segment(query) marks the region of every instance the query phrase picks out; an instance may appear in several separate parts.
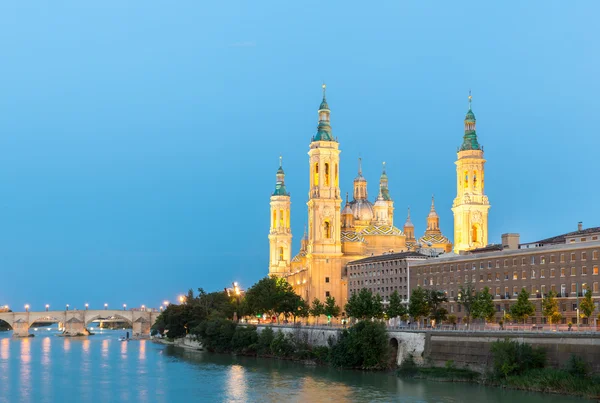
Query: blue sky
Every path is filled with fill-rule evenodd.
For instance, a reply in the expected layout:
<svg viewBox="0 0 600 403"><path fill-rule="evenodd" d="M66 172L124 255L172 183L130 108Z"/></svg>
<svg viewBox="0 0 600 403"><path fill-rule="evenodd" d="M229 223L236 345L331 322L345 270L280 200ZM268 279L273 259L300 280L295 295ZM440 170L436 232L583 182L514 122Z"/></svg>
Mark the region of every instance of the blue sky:
<svg viewBox="0 0 600 403"><path fill-rule="evenodd" d="M246 287L267 273L269 208L279 156L283 154L287 188L292 194L292 223L296 253L305 223L308 176L307 151L311 136L315 133L322 81L327 83L333 131L341 143L341 192L351 191L359 154L374 199L382 162L386 160L391 193L395 201L397 226L404 222L406 206L410 205L417 235L423 233L431 196L434 192L444 234L453 236L451 205L455 194L455 157L462 138L468 91L472 89L479 138L486 154L486 191L490 200L490 242L498 241L503 232L518 232L528 241L576 229L577 220L588 226L600 226L598 172L600 90L599 3L594 1L466 2L341 2L282 2L116 1L88 2L86 1L2 2L0 14L0 304L62 307L104 304L154 307L191 287L218 290L237 280Z"/></svg>

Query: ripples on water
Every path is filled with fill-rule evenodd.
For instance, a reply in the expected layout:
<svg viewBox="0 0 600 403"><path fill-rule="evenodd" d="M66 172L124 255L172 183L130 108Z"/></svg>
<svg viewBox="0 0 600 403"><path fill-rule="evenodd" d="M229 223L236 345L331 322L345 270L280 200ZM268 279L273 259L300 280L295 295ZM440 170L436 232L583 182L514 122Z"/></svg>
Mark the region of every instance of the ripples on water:
<svg viewBox="0 0 600 403"><path fill-rule="evenodd" d="M57 337L55 332L38 331L36 338L12 339L10 333L0 331L0 403L26 402L70 402L74 401L101 402L175 402L189 401L210 402L478 402L518 402L537 403L574 402L582 400L560 396L536 394L482 387L475 385L402 380L391 374L350 371L341 371L325 367L306 366L292 362L192 352L143 341L120 342L116 339L124 332L108 331L83 339L68 339Z"/></svg>

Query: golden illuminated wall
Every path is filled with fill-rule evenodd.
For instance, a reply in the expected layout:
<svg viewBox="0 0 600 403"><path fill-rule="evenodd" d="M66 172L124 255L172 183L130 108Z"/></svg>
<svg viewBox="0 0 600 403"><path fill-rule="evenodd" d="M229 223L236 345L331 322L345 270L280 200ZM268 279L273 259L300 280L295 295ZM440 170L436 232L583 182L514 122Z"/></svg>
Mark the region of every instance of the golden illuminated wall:
<svg viewBox="0 0 600 403"><path fill-rule="evenodd" d="M271 225L269 234L270 254L269 274L279 274L289 272L290 268L291 258L292 236L290 222L291 202L289 196L275 195L271 197L270 206Z"/></svg>
<svg viewBox="0 0 600 403"><path fill-rule="evenodd" d="M490 207L488 199L484 192L485 175L484 170L485 161L482 150L464 150L458 152L458 159L455 163L457 168L457 195L454 201L452 209L454 216L454 249L456 253L485 246L488 244L488 211Z"/></svg>

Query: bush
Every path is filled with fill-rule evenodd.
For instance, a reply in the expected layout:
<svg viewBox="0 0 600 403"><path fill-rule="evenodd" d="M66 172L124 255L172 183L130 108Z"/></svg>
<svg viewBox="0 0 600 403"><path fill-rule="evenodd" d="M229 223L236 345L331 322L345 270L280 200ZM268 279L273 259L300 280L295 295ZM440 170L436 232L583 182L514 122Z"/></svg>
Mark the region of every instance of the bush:
<svg viewBox="0 0 600 403"><path fill-rule="evenodd" d="M337 343L332 346L330 357L333 365L340 367L371 369L388 367L388 360L389 348L387 335L385 325L380 322L371 322L365 320L358 323L342 333Z"/></svg>
<svg viewBox="0 0 600 403"><path fill-rule="evenodd" d="M231 351L232 346L231 342L236 329L236 324L229 320L225 319L212 319L201 323L202 324L197 327L198 335L204 347L209 351L222 352Z"/></svg>
<svg viewBox="0 0 600 403"><path fill-rule="evenodd" d="M279 330L271 343L270 347L272 354L273 354L279 357L288 357L293 354L295 349L292 337L286 335L280 330Z"/></svg>
<svg viewBox="0 0 600 403"><path fill-rule="evenodd" d="M263 355L267 355L271 354L271 344L274 338L274 333L271 327L267 327L262 330L258 336L257 349L258 354Z"/></svg>
<svg viewBox="0 0 600 403"><path fill-rule="evenodd" d="M255 326L240 326L238 325L235 329L231 342L231 346L233 351L237 352L246 353L255 353L256 347L258 340L258 334Z"/></svg>
<svg viewBox="0 0 600 403"><path fill-rule="evenodd" d="M492 342L491 351L493 356L494 366L494 374L498 377L507 377L513 375L518 375L532 369L543 368L546 361L545 349L539 347L535 348L528 344L505 339L501 341Z"/></svg>
<svg viewBox="0 0 600 403"><path fill-rule="evenodd" d="M326 346L318 346L313 348L312 352L313 356L317 361L322 363L330 361L329 360L330 349Z"/></svg>
<svg viewBox="0 0 600 403"><path fill-rule="evenodd" d="M584 378L588 377L590 371L589 364L579 356L572 354L568 363L566 370L572 375L577 377Z"/></svg>

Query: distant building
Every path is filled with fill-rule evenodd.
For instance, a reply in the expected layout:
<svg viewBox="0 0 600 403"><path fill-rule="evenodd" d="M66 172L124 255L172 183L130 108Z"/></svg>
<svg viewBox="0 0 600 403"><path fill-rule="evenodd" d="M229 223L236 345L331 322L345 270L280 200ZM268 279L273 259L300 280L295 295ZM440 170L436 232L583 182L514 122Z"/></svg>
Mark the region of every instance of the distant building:
<svg viewBox="0 0 600 403"><path fill-rule="evenodd" d="M578 230L538 241L527 243L519 243L519 234L503 234L502 244L490 245L458 255L441 255L436 258L417 261L412 264L409 273L411 286L444 291L449 299L447 310L461 321L464 316L461 306L454 301L460 287L470 282L478 292L487 286L494 297L496 312L495 321L498 322L516 301L517 294L524 288L529 292L530 297L536 308L536 315L528 319L527 323L536 324L545 323L546 319L542 317L541 305L542 297L552 290L558 294L563 323L570 321L577 323L576 312L579 302L587 290L591 290L596 300L600 295L600 277L599 273L600 257L600 227L583 229L580 222ZM581 323L587 323L587 319L583 319Z"/></svg>

